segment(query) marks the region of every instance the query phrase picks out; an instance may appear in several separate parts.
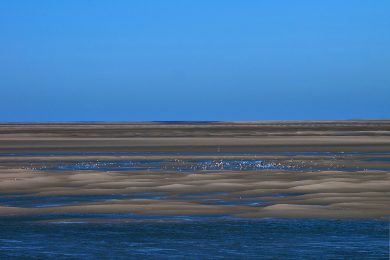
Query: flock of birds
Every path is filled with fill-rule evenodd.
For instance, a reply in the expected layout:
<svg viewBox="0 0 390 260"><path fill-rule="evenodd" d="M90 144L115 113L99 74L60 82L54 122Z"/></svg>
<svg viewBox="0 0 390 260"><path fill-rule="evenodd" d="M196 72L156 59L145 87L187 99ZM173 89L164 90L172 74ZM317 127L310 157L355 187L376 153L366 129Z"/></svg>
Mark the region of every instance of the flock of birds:
<svg viewBox="0 0 390 260"><path fill-rule="evenodd" d="M34 170L92 170L115 171L140 170L160 170L183 171L206 171L229 170L249 171L250 170L279 169L284 169L292 167L290 166L286 166L279 163L267 162L260 160L179 160L148 160L126 161L81 161L57 165L53 165L36 168Z"/></svg>

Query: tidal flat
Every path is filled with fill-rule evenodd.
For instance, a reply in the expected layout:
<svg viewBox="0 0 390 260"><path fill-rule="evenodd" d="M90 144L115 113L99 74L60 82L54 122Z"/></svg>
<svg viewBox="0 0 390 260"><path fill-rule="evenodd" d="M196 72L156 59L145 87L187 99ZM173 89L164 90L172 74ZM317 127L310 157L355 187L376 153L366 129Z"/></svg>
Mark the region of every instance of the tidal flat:
<svg viewBox="0 0 390 260"><path fill-rule="evenodd" d="M365 121L285 121L263 122L195 122L100 123L0 124L0 256L9 257L63 257L67 258L94 257L101 255L103 247L112 250L112 257L127 255L138 257L167 258L171 257L188 258L282 258L301 259L320 254L327 258L357 258L388 259L388 236L390 204L390 121L382 120ZM65 247L55 248L55 243L60 243ZM100 242L101 248L92 247Z"/></svg>

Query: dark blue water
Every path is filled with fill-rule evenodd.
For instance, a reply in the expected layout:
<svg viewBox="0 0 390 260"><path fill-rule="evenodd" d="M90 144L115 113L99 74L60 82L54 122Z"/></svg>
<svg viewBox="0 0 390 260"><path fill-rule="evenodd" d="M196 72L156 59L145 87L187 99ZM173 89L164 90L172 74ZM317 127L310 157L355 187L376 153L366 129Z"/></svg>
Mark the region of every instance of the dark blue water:
<svg viewBox="0 0 390 260"><path fill-rule="evenodd" d="M98 258L117 259L252 259L388 259L388 223L383 221L294 220L273 219L255 220L239 220L172 222L101 223L42 223L32 222L25 219L1 219L0 224L0 259L18 258L94 259Z"/></svg>

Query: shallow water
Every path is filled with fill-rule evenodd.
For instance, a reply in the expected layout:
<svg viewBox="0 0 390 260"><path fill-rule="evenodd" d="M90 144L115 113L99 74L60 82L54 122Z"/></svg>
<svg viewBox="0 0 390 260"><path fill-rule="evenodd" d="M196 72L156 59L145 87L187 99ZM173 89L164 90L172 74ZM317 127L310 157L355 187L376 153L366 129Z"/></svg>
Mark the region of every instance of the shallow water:
<svg viewBox="0 0 390 260"><path fill-rule="evenodd" d="M274 170L309 171L339 170L354 171L358 171L367 169L376 170L390 170L390 153L348 152L249 152L192 153L146 152L55 152L50 153L44 152L35 152L33 153L0 153L0 158L2 158L2 164L11 166L18 165L43 171L95 170L100 171L139 171L143 170L158 171L177 171L181 172L196 171L251 171ZM66 157L77 156L81 159L65 160ZM226 158L226 156L243 156L247 158ZM96 156L104 156L106 159L92 159ZM130 159L121 159L120 156L126 156ZM190 157L201 156L201 159L195 159ZM138 157L138 159L132 159L132 157Z"/></svg>
<svg viewBox="0 0 390 260"><path fill-rule="evenodd" d="M59 196L37 196L33 194L27 194L0 194L0 205L4 206L13 207L35 208L56 207L54 206L76 205L85 202L96 202L117 200L124 199L164 199L167 197L156 193L144 194L115 194L99 195Z"/></svg>
<svg viewBox="0 0 390 260"><path fill-rule="evenodd" d="M134 160L120 161L116 160L114 161L82 161L72 162L65 164L59 164L35 168L37 170L53 171L54 170L88 170L111 171L121 171L144 170L157 170L180 171L204 171L227 170L235 170L244 171L268 169L278 169L289 168L288 166L273 164L275 163L268 163L261 160Z"/></svg>
<svg viewBox="0 0 390 260"><path fill-rule="evenodd" d="M16 194L8 194L6 193L0 194L0 205L10 207L33 208L44 208L60 206L75 205L87 202L109 202L114 200L135 199L160 200L164 200L168 199L173 200L195 201L207 205L229 205L233 206L238 205L263 206L268 205L270 202L264 199L265 195L261 197L257 196L247 196L236 198L231 198L228 193L208 193L186 194L169 195L164 193L151 192L149 193L117 194L95 195L73 195L65 196L61 195L55 196L54 195L48 196L37 196L33 194L26 193ZM285 197L302 195L299 193L287 193L283 194L273 194L269 197Z"/></svg>
<svg viewBox="0 0 390 260"><path fill-rule="evenodd" d="M50 166L34 167L35 170L46 171L58 171L81 170L115 171L141 171L146 170L161 171L159 170L186 172L191 171L250 171L273 170L307 171L341 170L352 171L359 171L367 169L367 167L325 167L303 166L270 162L262 160L231 160L225 159L223 160L145 160L121 161L117 160L113 161L79 161L54 164ZM373 170L390 170L388 167L376 167L369 169ZM389 161L384 159L373 160L370 161Z"/></svg>

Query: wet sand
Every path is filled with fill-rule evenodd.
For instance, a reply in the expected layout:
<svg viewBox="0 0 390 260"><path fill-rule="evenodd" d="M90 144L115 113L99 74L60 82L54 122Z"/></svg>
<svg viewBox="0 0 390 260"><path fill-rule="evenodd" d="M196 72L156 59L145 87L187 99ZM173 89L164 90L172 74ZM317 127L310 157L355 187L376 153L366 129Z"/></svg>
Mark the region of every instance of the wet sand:
<svg viewBox="0 0 390 260"><path fill-rule="evenodd" d="M278 151L282 152L295 151L389 151L390 143L390 120L373 120L371 121L274 121L237 123L233 122L217 122L189 124L183 123L119 123L111 124L107 123L37 124L0 124L0 152L7 152L82 151L89 152L97 152L101 151L112 152L184 152L223 152L246 151Z"/></svg>
<svg viewBox="0 0 390 260"><path fill-rule="evenodd" d="M92 124L0 124L0 194L0 216L9 216L45 214L91 214L104 213L175 216L182 215L226 215L235 218L380 218L388 218L390 211L390 121L319 121L315 122L266 122L228 123L224 122L187 124L181 122L165 124L161 123L117 124L96 123ZM154 160L166 160L170 163L175 160L205 159L220 160L236 159L242 160L255 158L289 167L293 170L286 169L251 171L223 170L182 172L167 170L100 171L95 169L87 170L42 170L41 166L83 161ZM54 200L63 196L74 196L74 203L33 206L27 202L16 206L11 203L15 196L30 196L39 201L49 197ZM77 202L77 198L88 196L104 196L99 200L86 200ZM129 197L104 199L108 195L132 195Z"/></svg>

